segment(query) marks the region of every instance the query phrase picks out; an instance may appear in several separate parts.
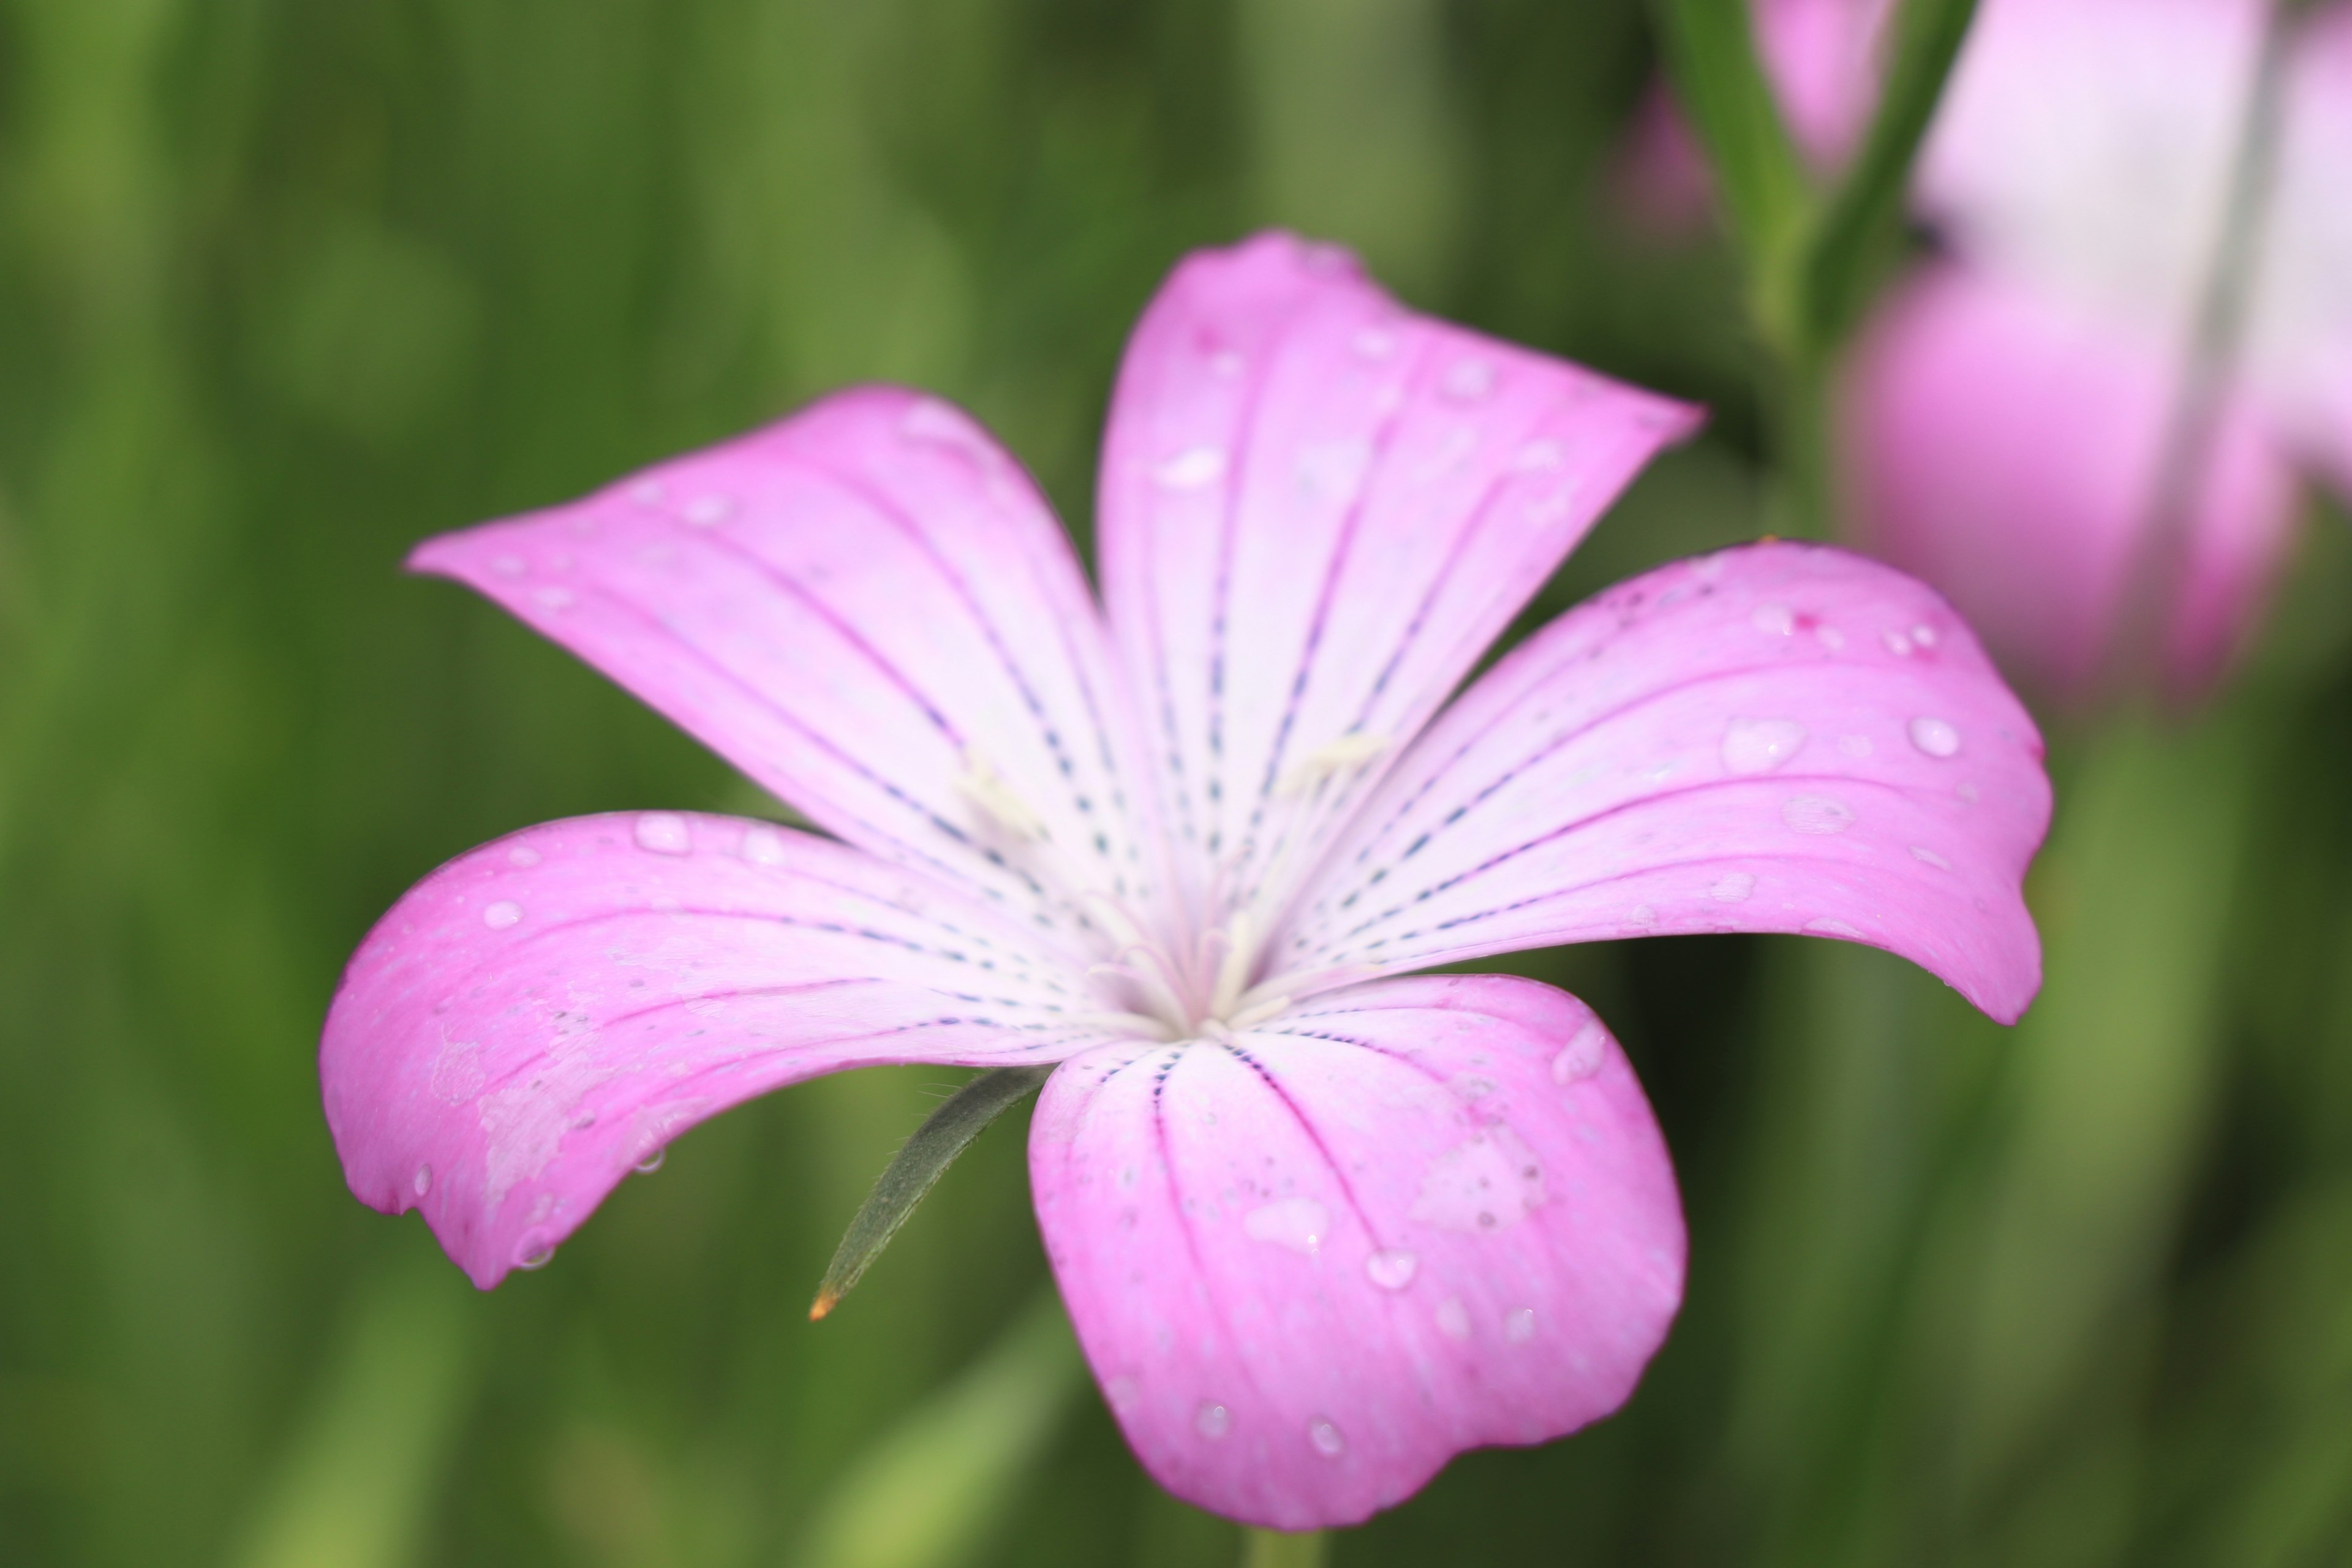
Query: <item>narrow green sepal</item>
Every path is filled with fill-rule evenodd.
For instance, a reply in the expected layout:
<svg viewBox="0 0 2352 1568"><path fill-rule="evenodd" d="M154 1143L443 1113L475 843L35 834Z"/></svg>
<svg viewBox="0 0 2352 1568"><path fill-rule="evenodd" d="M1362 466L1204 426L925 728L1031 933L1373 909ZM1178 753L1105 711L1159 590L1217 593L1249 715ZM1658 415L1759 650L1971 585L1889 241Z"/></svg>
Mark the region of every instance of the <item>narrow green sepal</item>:
<svg viewBox="0 0 2352 1568"><path fill-rule="evenodd" d="M1042 1086L1051 1066L991 1069L970 1080L940 1105L898 1151L850 1224L828 1268L808 1314L812 1321L824 1319L853 1287L950 1166L992 1121Z"/></svg>

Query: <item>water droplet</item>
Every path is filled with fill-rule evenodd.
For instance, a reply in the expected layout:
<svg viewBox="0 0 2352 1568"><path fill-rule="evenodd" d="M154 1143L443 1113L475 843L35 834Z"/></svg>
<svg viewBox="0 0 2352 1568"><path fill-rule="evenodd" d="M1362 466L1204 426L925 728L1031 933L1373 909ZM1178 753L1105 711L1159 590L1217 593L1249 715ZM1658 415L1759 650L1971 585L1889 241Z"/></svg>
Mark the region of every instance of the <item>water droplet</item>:
<svg viewBox="0 0 2352 1568"><path fill-rule="evenodd" d="M782 866L784 862L784 835L764 825L743 829L743 858L757 866Z"/></svg>
<svg viewBox="0 0 2352 1568"><path fill-rule="evenodd" d="M1843 833L1853 822L1854 815L1851 807L1834 798L1814 795L1799 795L1785 801L1781 813L1784 822L1795 831L1809 835L1826 836Z"/></svg>
<svg viewBox="0 0 2352 1568"><path fill-rule="evenodd" d="M1358 331L1351 341L1354 351L1362 357L1372 360L1385 360L1393 353L1396 345L1395 335L1385 328L1368 326Z"/></svg>
<svg viewBox="0 0 2352 1568"><path fill-rule="evenodd" d="M1471 1326L1466 1310L1460 1298L1449 1298L1438 1305L1432 1315L1439 1330L1447 1337L1456 1341L1465 1341L1469 1337Z"/></svg>
<svg viewBox="0 0 2352 1568"><path fill-rule="evenodd" d="M1734 720L1729 723L1719 748L1725 770L1736 774L1752 774L1771 771L1788 763L1803 747L1808 732L1803 725L1789 719Z"/></svg>
<svg viewBox="0 0 2352 1568"><path fill-rule="evenodd" d="M1346 1444L1343 1436L1335 1424L1326 1418L1318 1418L1309 1423L1307 1435L1310 1443L1317 1452L1327 1458L1338 1458L1345 1451Z"/></svg>
<svg viewBox="0 0 2352 1568"><path fill-rule="evenodd" d="M541 606L551 611L561 611L576 604L577 596L571 589L550 584L533 591L531 597Z"/></svg>
<svg viewBox="0 0 2352 1568"><path fill-rule="evenodd" d="M1511 467L1517 472L1530 472L1555 469L1561 466L1565 458L1564 449L1559 442L1547 438L1539 438L1528 442L1518 448L1512 458Z"/></svg>
<svg viewBox="0 0 2352 1568"><path fill-rule="evenodd" d="M666 1146L656 1149L635 1163L634 1170L641 1173L651 1173L659 1170L665 1162L667 1151Z"/></svg>
<svg viewBox="0 0 2352 1568"><path fill-rule="evenodd" d="M1907 657L1912 651L1911 639L1902 631L1889 629L1883 634L1883 639L1889 651L1898 658Z"/></svg>
<svg viewBox="0 0 2352 1568"><path fill-rule="evenodd" d="M517 924L522 918L523 911L519 904L510 900L497 900L488 905L482 911L483 923L492 930L503 930Z"/></svg>
<svg viewBox="0 0 2352 1568"><path fill-rule="evenodd" d="M513 1255L513 1267L525 1270L534 1270L545 1267L554 1255L554 1239L544 1231L535 1228L526 1232L518 1239Z"/></svg>
<svg viewBox="0 0 2352 1568"><path fill-rule="evenodd" d="M635 481L629 486L627 493L632 500L642 505L652 506L660 504L666 498L667 492L665 487L657 480L646 479Z"/></svg>
<svg viewBox="0 0 2352 1568"><path fill-rule="evenodd" d="M1852 925L1833 919L1821 918L1807 921L1804 928L1807 931L1852 940L1864 940L1864 933Z"/></svg>
<svg viewBox="0 0 2352 1568"><path fill-rule="evenodd" d="M1927 755L1940 759L1954 756L1960 748L1960 737L1956 728L1941 719L1922 716L1911 719L1908 728L1909 736L1914 745Z"/></svg>
<svg viewBox="0 0 2352 1568"><path fill-rule="evenodd" d="M1792 635L1796 626L1794 614L1787 605L1774 603L1758 605L1751 615L1751 623L1757 629L1769 635L1785 637Z"/></svg>
<svg viewBox="0 0 2352 1568"><path fill-rule="evenodd" d="M1839 743L1839 750L1846 756L1856 759L1867 758L1874 753L1874 744L1865 736L1856 734L1843 737Z"/></svg>
<svg viewBox="0 0 2352 1568"><path fill-rule="evenodd" d="M1717 901L1726 903L1738 903L1746 900L1752 893L1756 880L1754 875L1744 872L1730 872L1718 879L1709 889L1711 897Z"/></svg>
<svg viewBox="0 0 2352 1568"><path fill-rule="evenodd" d="M650 852L671 855L684 855L691 850L691 838L686 820L677 814L665 812L646 812L639 816L635 823L634 837L638 847Z"/></svg>
<svg viewBox="0 0 2352 1568"><path fill-rule="evenodd" d="M1505 1331L1507 1339L1514 1343L1524 1343L1532 1339L1536 1329L1536 1313L1532 1308L1523 1307L1509 1311L1505 1318Z"/></svg>
<svg viewBox="0 0 2352 1568"><path fill-rule="evenodd" d="M1415 1253L1402 1249L1385 1249L1370 1254L1366 1263L1366 1274L1376 1286L1390 1291L1403 1290L1417 1273L1418 1260Z"/></svg>
<svg viewBox="0 0 2352 1568"><path fill-rule="evenodd" d="M1496 372L1492 363L1485 359L1473 357L1458 361L1449 367L1443 377L1440 389L1443 395L1454 402L1472 403L1481 401L1490 395L1496 386Z"/></svg>
<svg viewBox="0 0 2352 1568"><path fill-rule="evenodd" d="M501 554L492 559L490 564L492 571L503 576L511 577L520 577L527 573L527 563L521 557L512 554Z"/></svg>
<svg viewBox="0 0 2352 1568"><path fill-rule="evenodd" d="M1506 1124L1485 1129L1429 1163L1409 1217L1439 1228L1476 1234L1513 1226L1547 1201L1542 1173L1535 1155Z"/></svg>
<svg viewBox="0 0 2352 1568"><path fill-rule="evenodd" d="M1227 1408L1220 1404L1204 1401L1197 1408L1194 1419L1195 1429L1204 1437L1213 1441L1223 1438L1230 1431L1231 1420Z"/></svg>
<svg viewBox="0 0 2352 1568"><path fill-rule="evenodd" d="M1645 902L1635 906L1630 912L1629 921L1635 929L1646 931L1654 929L1658 923L1658 917L1654 908Z"/></svg>
<svg viewBox="0 0 2352 1568"><path fill-rule="evenodd" d="M1213 483L1225 473L1226 457L1222 449L1212 447L1197 447L1180 453L1163 461L1153 470L1152 477L1161 488L1171 490L1186 490L1202 488Z"/></svg>
<svg viewBox="0 0 2352 1568"><path fill-rule="evenodd" d="M737 505L731 498L722 495L712 494L697 497L683 507L682 515L688 523L700 527L711 527L722 522L734 514Z"/></svg>
<svg viewBox="0 0 2352 1568"><path fill-rule="evenodd" d="M1556 1083L1563 1086L1591 1076L1599 1070L1607 1056L1607 1033L1596 1020L1588 1020L1553 1058L1550 1066L1551 1076Z"/></svg>
<svg viewBox="0 0 2352 1568"><path fill-rule="evenodd" d="M1293 1197L1260 1206L1244 1216L1244 1233L1253 1240L1273 1244L1310 1257L1317 1252L1328 1229L1328 1213L1322 1205L1309 1198Z"/></svg>
<svg viewBox="0 0 2352 1568"><path fill-rule="evenodd" d="M1942 870L1949 870L1953 868L1948 860L1933 850L1923 847L1914 846L1909 848L1912 856L1923 863Z"/></svg>
<svg viewBox="0 0 2352 1568"><path fill-rule="evenodd" d="M509 849L507 858L510 864L519 868L530 868L541 864L542 857L539 851L528 845L518 845Z"/></svg>
<svg viewBox="0 0 2352 1568"><path fill-rule="evenodd" d="M428 1164L419 1164L413 1177L412 1185L415 1194L419 1198L423 1198L430 1192L433 1177L432 1167Z"/></svg>
<svg viewBox="0 0 2352 1568"><path fill-rule="evenodd" d="M1918 647L1923 648L1933 647L1937 640L1937 634L1931 626L1922 623L1912 627L1910 633L1911 640Z"/></svg>

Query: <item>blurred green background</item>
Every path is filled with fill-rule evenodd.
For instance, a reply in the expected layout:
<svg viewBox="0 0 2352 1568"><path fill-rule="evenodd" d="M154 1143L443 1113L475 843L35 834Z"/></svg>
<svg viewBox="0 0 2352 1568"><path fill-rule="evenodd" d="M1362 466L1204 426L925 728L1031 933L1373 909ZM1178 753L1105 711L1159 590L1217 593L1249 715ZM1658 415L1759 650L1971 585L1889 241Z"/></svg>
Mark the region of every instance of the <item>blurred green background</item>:
<svg viewBox="0 0 2352 1568"><path fill-rule="evenodd" d="M1757 532L1766 483L1737 275L1719 245L1645 238L1615 215L1612 153L1654 68L1652 36L1629 0L0 0L0 1563L854 1565L1232 1563L1237 1532L1160 1495L1131 1462L1069 1349L1029 1217L1017 1117L986 1135L832 1321L803 1321L812 1286L867 1183L954 1075L891 1069L809 1084L716 1121L620 1193L548 1269L476 1294L414 1219L380 1218L347 1195L316 1101L315 1032L342 962L374 917L440 859L541 818L634 806L761 809L720 764L597 677L457 589L398 574L420 536L571 495L857 377L908 379L965 401L1034 467L1082 539L1107 384L1132 317L1178 254L1273 221L1349 241L1412 302L1714 405L1708 437L1658 465L1542 598L1546 613L1647 563ZM2352 1552L2352 534L2315 524L2251 666L2208 713L2055 730L2061 817L2032 890L2050 945L2050 988L2022 1029L2000 1031L1898 961L1834 943L1698 938L1531 955L1519 967L1586 994L1629 1044L1673 1142L1693 1222L1691 1298L1675 1337L1622 1415L1549 1448L1466 1456L1414 1501L1333 1542L1337 1563L2324 1563Z"/></svg>

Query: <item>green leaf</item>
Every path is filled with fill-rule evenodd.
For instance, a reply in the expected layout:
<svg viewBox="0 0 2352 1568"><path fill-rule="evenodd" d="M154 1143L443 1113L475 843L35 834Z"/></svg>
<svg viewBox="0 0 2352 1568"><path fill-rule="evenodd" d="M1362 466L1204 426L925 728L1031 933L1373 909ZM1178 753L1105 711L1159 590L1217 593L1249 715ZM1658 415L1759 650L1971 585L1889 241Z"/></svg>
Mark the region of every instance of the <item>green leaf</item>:
<svg viewBox="0 0 2352 1568"><path fill-rule="evenodd" d="M1736 237L1747 257L1759 321L1769 338L1778 336L1783 328L1780 284L1804 224L1811 199L1809 182L1756 54L1747 0L1654 0L1666 68L1680 104L1697 132Z"/></svg>
<svg viewBox="0 0 2352 1568"><path fill-rule="evenodd" d="M1858 153L1811 230L1797 279L1799 325L1805 351L1817 357L1826 355L1859 319L1900 232L1900 220L1908 175L1976 10L1977 0L1906 0L1895 16L1894 43L1880 103Z"/></svg>
<svg viewBox="0 0 2352 1568"><path fill-rule="evenodd" d="M1048 1066L986 1070L962 1086L930 1116L898 1152L851 1223L834 1257L810 1310L810 1321L823 1320L853 1287L950 1166L993 1120L1042 1086L1052 1068Z"/></svg>

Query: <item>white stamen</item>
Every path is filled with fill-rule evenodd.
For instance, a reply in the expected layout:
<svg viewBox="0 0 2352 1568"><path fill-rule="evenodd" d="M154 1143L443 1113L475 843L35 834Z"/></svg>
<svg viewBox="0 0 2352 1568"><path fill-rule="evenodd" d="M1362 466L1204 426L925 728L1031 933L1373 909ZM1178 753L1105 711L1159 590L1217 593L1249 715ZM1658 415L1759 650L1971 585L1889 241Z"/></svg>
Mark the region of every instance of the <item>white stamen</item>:
<svg viewBox="0 0 2352 1568"><path fill-rule="evenodd" d="M1219 963L1207 1012L1211 1017L1221 1019L1228 1017L1248 984L1248 973L1255 955L1252 915L1246 908L1235 911L1223 931L1225 952Z"/></svg>
<svg viewBox="0 0 2352 1568"><path fill-rule="evenodd" d="M964 798L1010 836L1024 842L1040 842L1047 837L1045 826L1020 795L1003 779L977 749L968 747L962 757L962 770L954 780L955 788Z"/></svg>
<svg viewBox="0 0 2352 1568"><path fill-rule="evenodd" d="M1305 795L1330 778L1370 762L1390 748L1387 738L1361 731L1350 731L1306 754L1286 772L1276 786L1276 796L1290 797Z"/></svg>

